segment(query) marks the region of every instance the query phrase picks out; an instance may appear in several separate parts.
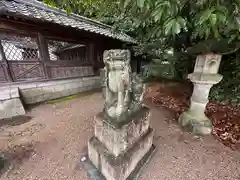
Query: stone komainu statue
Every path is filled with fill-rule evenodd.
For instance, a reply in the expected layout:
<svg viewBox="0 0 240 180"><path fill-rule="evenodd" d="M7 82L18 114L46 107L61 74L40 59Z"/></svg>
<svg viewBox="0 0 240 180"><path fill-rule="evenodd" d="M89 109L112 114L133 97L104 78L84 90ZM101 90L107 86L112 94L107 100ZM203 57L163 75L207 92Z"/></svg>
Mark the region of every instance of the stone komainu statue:
<svg viewBox="0 0 240 180"><path fill-rule="evenodd" d="M143 89L143 85L141 80L137 74L132 74L130 64L130 51L126 50L109 50L104 52L103 60L105 65L104 72L105 70L104 81L104 87L105 105L104 110L107 115L117 121L121 121L121 117L125 117L139 109L140 109L142 100Z"/></svg>

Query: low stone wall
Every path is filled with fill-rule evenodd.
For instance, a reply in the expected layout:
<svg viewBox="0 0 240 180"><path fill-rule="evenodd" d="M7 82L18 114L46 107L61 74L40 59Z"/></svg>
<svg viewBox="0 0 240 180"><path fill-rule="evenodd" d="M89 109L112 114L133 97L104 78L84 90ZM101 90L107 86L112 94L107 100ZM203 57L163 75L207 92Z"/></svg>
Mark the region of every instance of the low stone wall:
<svg viewBox="0 0 240 180"><path fill-rule="evenodd" d="M75 94L81 92L88 91L93 89L100 88L101 84L99 76L93 76L89 77L84 77L71 79L61 80L54 80L42 82L33 82L29 83L13 84L3 88L8 88L18 87L20 91L20 94L22 99L25 104L33 104L63 97Z"/></svg>
<svg viewBox="0 0 240 180"><path fill-rule="evenodd" d="M25 114L25 110L22 103L20 99L19 93L19 89L17 88L12 87L10 88L2 88L0 91L0 119L9 118L15 116L23 115Z"/></svg>

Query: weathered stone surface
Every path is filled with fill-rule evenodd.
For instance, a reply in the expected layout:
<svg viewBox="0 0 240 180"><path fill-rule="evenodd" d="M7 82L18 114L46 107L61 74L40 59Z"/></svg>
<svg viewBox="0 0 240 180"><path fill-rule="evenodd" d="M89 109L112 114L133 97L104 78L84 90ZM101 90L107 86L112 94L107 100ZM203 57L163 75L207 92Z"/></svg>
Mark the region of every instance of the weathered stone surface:
<svg viewBox="0 0 240 180"><path fill-rule="evenodd" d="M147 132L149 129L149 121L150 113L149 109L143 107L142 111L139 111L136 116L132 118L130 122L119 127L116 127L115 125L108 121L104 119L104 118L101 114L95 117L95 128L94 126L95 137L97 137L101 143L103 143L108 150L116 157L123 153L133 144L140 138L140 136Z"/></svg>
<svg viewBox="0 0 240 180"><path fill-rule="evenodd" d="M43 94L51 93L55 92L54 86L45 86L41 88L43 89L42 90Z"/></svg>
<svg viewBox="0 0 240 180"><path fill-rule="evenodd" d="M212 84L216 84L222 80L223 76L219 74L212 74L208 73L210 74L196 73L195 72L193 73L188 75L188 80L189 78L192 82L196 83L207 84L205 85Z"/></svg>
<svg viewBox="0 0 240 180"><path fill-rule="evenodd" d="M104 51L104 57L105 69L101 71L101 86L104 87L104 91L105 103L103 111L96 116L95 119L94 137L89 140L88 147L88 155L90 160L106 179L107 180L126 180L131 173L135 170L136 166L140 163L142 158L152 149L153 133L152 129L149 126L150 114L150 110L142 105L144 87L141 78L136 74L131 74L130 59L130 51L126 50L121 50L116 50Z"/></svg>
<svg viewBox="0 0 240 180"><path fill-rule="evenodd" d="M197 58L195 65L194 72L188 75L188 78L193 82L194 86L193 93L191 99L190 107L188 111L183 113L179 118L179 122L181 126L182 126L189 131L199 134L206 135L211 133L212 127L211 121L205 116L205 109L206 105L208 102L208 97L211 87L221 81L223 75L217 74L219 67L221 59L221 55L212 54L208 54L206 55L199 55Z"/></svg>
<svg viewBox="0 0 240 180"><path fill-rule="evenodd" d="M0 100L6 100L11 98L9 97L11 97L9 92L5 93L3 92L1 93L0 94Z"/></svg>
<svg viewBox="0 0 240 180"><path fill-rule="evenodd" d="M22 103L20 99L19 98L19 89L16 87L7 87L9 88L4 87L6 88L1 88L0 93L0 119L6 118L10 118L14 116L23 115L25 114L25 111Z"/></svg>
<svg viewBox="0 0 240 180"><path fill-rule="evenodd" d="M20 98L19 89L21 94L21 97L26 104L33 104L46 101L63 97L75 94L81 92L94 89L95 88L100 87L100 77L90 76L92 77L84 77L72 79L63 80L59 80L43 82L27 83L9 85L6 87L0 87L0 118L9 118L14 116L26 114ZM83 79L87 85L88 86L84 86Z"/></svg>
<svg viewBox="0 0 240 180"><path fill-rule="evenodd" d="M10 90L10 94L11 98L16 98L20 97L19 93L19 89L17 88L11 88Z"/></svg>
<svg viewBox="0 0 240 180"><path fill-rule="evenodd" d="M189 112L185 112L180 115L179 120L179 124L187 131L191 132L195 134L203 135L207 135L211 133L212 129L211 119L210 121L206 116L204 117L200 117L195 115L197 114L192 114L192 113L190 110Z"/></svg>
<svg viewBox="0 0 240 180"><path fill-rule="evenodd" d="M14 99L3 100L5 101L0 101L0 119L8 118L20 115L24 115L25 113L25 111L22 103L20 99L18 98L12 98Z"/></svg>
<svg viewBox="0 0 240 180"><path fill-rule="evenodd" d="M23 89L36 88L38 83L34 82L30 82L32 83L28 82L27 83L25 82L24 82L20 84L19 83L17 84L13 84L9 85L8 89L9 88L16 88Z"/></svg>
<svg viewBox="0 0 240 180"><path fill-rule="evenodd" d="M104 72L104 76L102 80L102 84L104 87L105 92L104 94L105 98L104 111L108 116L112 118L112 121L120 122L125 119L122 117L132 113L134 111L136 111L141 108L142 104L142 99L143 85L142 81L137 74L132 74L130 63L131 58L130 57L130 50L125 50L118 49L114 50L110 50L106 51L105 50L103 59L105 64Z"/></svg>
<svg viewBox="0 0 240 180"><path fill-rule="evenodd" d="M197 57L194 69L194 72L198 73L209 74L217 74L220 64L222 56L223 55L217 54L205 54L203 55L198 55L198 57Z"/></svg>
<svg viewBox="0 0 240 180"><path fill-rule="evenodd" d="M25 89L21 90L20 88L20 91L23 96L24 97L26 97L29 96L27 97L32 96L30 97L38 96L43 94L42 89L43 88L28 88L30 89Z"/></svg>
<svg viewBox="0 0 240 180"><path fill-rule="evenodd" d="M7 100L12 98L16 98L19 97L19 94L18 90L19 92L18 88L4 88L6 87L0 89L0 100Z"/></svg>
<svg viewBox="0 0 240 180"><path fill-rule="evenodd" d="M92 76L90 77L86 77L71 79L63 80L59 80L44 82L35 83L35 88L26 88L25 90L25 87L29 87L24 84L23 85L24 88L21 88L21 84L19 84L19 88L21 92L23 99L26 104L33 104L50 100L67 96L75 94L81 92L91 90L95 88L99 88L100 86L100 78L98 77ZM84 85L83 81L87 82ZM88 86L85 85L87 84ZM33 86L28 86L31 87Z"/></svg>
<svg viewBox="0 0 240 180"><path fill-rule="evenodd" d="M88 154L90 159L97 169L103 174L106 179L107 180L126 180L131 173L132 172L133 172L138 163L150 149L152 147L153 133L152 129L148 129L150 130L142 136L141 137L126 153L120 155L120 156L116 157L107 149L105 147L96 137L94 137L89 140L88 147Z"/></svg>

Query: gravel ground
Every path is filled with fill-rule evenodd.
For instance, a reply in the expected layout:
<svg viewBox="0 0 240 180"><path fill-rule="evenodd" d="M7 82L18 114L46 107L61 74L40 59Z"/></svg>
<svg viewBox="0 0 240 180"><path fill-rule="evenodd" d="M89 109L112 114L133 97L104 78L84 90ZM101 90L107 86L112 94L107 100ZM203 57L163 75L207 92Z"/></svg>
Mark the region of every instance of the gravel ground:
<svg viewBox="0 0 240 180"><path fill-rule="evenodd" d="M103 101L99 92L91 95L53 104L43 104L30 110L27 115L33 117L30 121L17 126L6 126L0 127L0 149L3 151L8 151L13 153L20 152L19 147L28 152L22 157L17 156L16 163L9 168L0 178L0 180L89 180L85 172L78 163L81 156L86 149L87 141L93 134L93 116L102 109ZM222 145L211 137L207 137L201 138L182 132L172 120L173 116L167 109L153 109L151 121L155 131L155 138L154 143L157 147L157 151L148 165L139 180L240 180L240 152L233 151Z"/></svg>

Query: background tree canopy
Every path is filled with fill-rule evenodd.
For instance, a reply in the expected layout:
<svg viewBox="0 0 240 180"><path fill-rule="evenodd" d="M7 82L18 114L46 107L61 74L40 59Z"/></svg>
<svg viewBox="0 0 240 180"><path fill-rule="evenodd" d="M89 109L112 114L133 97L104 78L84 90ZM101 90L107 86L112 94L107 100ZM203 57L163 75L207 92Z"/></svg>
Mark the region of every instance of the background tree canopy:
<svg viewBox="0 0 240 180"><path fill-rule="evenodd" d="M136 35L134 36L142 42L150 41L149 42L157 41L162 45L173 47L178 50L190 47L204 40L223 40L227 39L229 43L240 39L240 0L200 0L194 0L190 1L186 0L43 0L51 5L55 5L65 9L69 12L73 11L73 12L97 19L106 23L115 25L118 29ZM211 49L210 44L206 51L218 51L218 49Z"/></svg>
<svg viewBox="0 0 240 180"><path fill-rule="evenodd" d="M46 3L66 9L67 13L74 12L98 20L111 25L115 28L128 34L136 38L140 43L133 48L136 54L145 55L152 60L148 67L147 77L157 77L171 79L184 79L189 72L192 72L195 58L197 54L202 54L210 52L224 54L220 69L220 73L224 75L223 81L214 87L210 95L210 98L222 101L240 102L240 87L239 83L240 79L240 64L239 60L240 54L239 50L240 44L240 0L152 0L42 0Z"/></svg>

